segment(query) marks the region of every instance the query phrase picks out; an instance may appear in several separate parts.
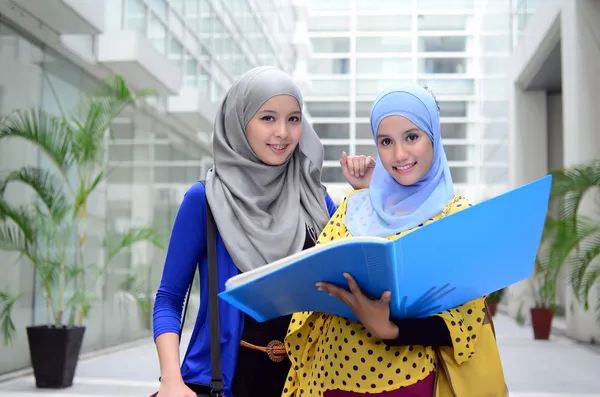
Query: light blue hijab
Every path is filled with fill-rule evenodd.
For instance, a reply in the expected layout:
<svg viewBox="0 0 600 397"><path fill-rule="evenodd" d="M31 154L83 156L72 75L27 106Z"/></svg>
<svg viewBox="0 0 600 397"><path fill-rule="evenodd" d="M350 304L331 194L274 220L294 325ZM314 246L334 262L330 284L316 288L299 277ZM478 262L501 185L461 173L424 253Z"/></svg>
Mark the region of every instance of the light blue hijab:
<svg viewBox="0 0 600 397"><path fill-rule="evenodd" d="M428 135L433 143L434 154L432 166L425 176L418 182L410 186L402 186L389 174L378 158L369 188L350 196L348 200L345 224L353 236L363 236L386 237L413 228L438 214L455 195L451 175L441 137L439 111L433 95L424 88L416 84L407 84L390 88L379 95L373 104L370 115L371 128L375 141L380 123L385 118L393 115L405 117Z"/></svg>

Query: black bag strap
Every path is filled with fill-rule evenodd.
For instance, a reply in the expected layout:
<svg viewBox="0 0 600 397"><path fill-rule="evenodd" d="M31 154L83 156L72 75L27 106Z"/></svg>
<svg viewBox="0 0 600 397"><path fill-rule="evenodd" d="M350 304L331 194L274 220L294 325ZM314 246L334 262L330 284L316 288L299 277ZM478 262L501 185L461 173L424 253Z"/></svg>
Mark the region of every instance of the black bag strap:
<svg viewBox="0 0 600 397"><path fill-rule="evenodd" d="M218 272L216 246L216 226L214 218L207 199L206 200L206 216L208 271L209 309L211 372L211 380L210 385L212 396L220 397L224 395L224 382L222 376L220 342L220 334L218 286ZM180 336L183 331L194 278L193 277L188 290L181 325Z"/></svg>

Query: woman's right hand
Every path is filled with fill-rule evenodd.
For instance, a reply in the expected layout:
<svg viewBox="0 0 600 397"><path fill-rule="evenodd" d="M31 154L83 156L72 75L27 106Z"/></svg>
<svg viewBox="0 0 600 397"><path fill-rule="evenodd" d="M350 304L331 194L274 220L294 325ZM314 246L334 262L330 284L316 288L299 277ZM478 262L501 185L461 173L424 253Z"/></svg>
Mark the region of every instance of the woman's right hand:
<svg viewBox="0 0 600 397"><path fill-rule="evenodd" d="M177 381L161 381L160 388L157 397L197 397L197 394L186 385L181 379Z"/></svg>

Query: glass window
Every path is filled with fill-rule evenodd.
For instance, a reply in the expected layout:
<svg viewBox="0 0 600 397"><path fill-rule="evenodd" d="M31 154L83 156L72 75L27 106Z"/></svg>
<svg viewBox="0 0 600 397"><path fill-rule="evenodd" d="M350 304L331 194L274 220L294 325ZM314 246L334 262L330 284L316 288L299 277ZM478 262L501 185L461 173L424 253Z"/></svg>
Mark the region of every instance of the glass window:
<svg viewBox="0 0 600 397"><path fill-rule="evenodd" d="M145 35L146 29L147 7L143 4L141 0L128 0L127 4L126 11L125 27L131 30L134 30L140 32Z"/></svg>
<svg viewBox="0 0 600 397"><path fill-rule="evenodd" d="M108 31L116 30L120 30L124 27L122 26L123 18L123 0L105 0L105 9L104 15L105 19L105 29ZM110 10L109 12L105 11Z"/></svg>
<svg viewBox="0 0 600 397"><path fill-rule="evenodd" d="M436 96L447 95L470 95L474 94L474 81L471 79L422 79L418 82L423 85L427 85Z"/></svg>
<svg viewBox="0 0 600 397"><path fill-rule="evenodd" d="M366 139L373 140L373 136L370 125L369 123L356 123L355 130L355 135L356 139Z"/></svg>
<svg viewBox="0 0 600 397"><path fill-rule="evenodd" d="M440 111L440 117L466 117L467 113L468 103L464 101L439 101Z"/></svg>
<svg viewBox="0 0 600 397"><path fill-rule="evenodd" d="M504 56L500 57L485 57L484 55L481 59L482 70L483 74L497 74L504 75L507 73L508 65L508 57Z"/></svg>
<svg viewBox="0 0 600 397"><path fill-rule="evenodd" d="M441 133L443 138L450 139L467 139L467 124L463 123L441 123Z"/></svg>
<svg viewBox="0 0 600 397"><path fill-rule="evenodd" d="M169 161L170 159L170 148L171 148L170 144L160 142L162 143L155 143L154 146L154 159L157 161Z"/></svg>
<svg viewBox="0 0 600 397"><path fill-rule="evenodd" d="M511 39L510 35L506 34L500 35L489 35L481 36L481 48L486 52L509 52L511 45Z"/></svg>
<svg viewBox="0 0 600 397"><path fill-rule="evenodd" d="M419 44L419 51L424 52L462 52L466 51L467 38L463 36L434 36L430 37L420 37L418 42Z"/></svg>
<svg viewBox="0 0 600 397"><path fill-rule="evenodd" d="M136 112L133 116L134 120L135 130L135 138L138 140L148 140L152 139L153 133L157 128L157 121L146 113L142 112Z"/></svg>
<svg viewBox="0 0 600 397"><path fill-rule="evenodd" d="M54 114L62 114L63 111L68 112L75 109L80 99L81 94L80 89L82 75L81 70L74 65L60 57L55 56L54 52L46 52L42 66L44 72L43 85L42 106L44 110Z"/></svg>
<svg viewBox="0 0 600 397"><path fill-rule="evenodd" d="M150 21L149 32L148 37L155 48L162 54L166 54L167 34L167 28L156 16L152 15Z"/></svg>
<svg viewBox="0 0 600 397"><path fill-rule="evenodd" d="M483 145L483 163L490 162L504 162L502 163L508 162L509 157L508 154L508 143L502 142L503 143L491 144L487 144L487 143Z"/></svg>
<svg viewBox="0 0 600 397"><path fill-rule="evenodd" d="M399 58L377 59L359 59L356 60L357 74L412 74L412 60L409 58Z"/></svg>
<svg viewBox="0 0 600 397"><path fill-rule="evenodd" d="M419 61L419 73L444 74L461 74L467 72L467 60L463 58L421 58Z"/></svg>
<svg viewBox="0 0 600 397"><path fill-rule="evenodd" d="M335 17L329 16L313 16L309 17L308 24L308 28L310 32L325 32L330 31L341 32L345 32L350 30L350 20L349 16L340 15Z"/></svg>
<svg viewBox="0 0 600 397"><path fill-rule="evenodd" d="M310 7L312 10L333 11L348 11L350 8L350 0L310 0Z"/></svg>
<svg viewBox="0 0 600 397"><path fill-rule="evenodd" d="M349 102L345 101L327 102L307 102L305 106L311 117L325 117L329 118L334 117L346 118L350 116L350 106Z"/></svg>
<svg viewBox="0 0 600 397"><path fill-rule="evenodd" d="M309 91L309 95L322 96L348 96L350 93L350 80L312 80Z"/></svg>
<svg viewBox="0 0 600 397"><path fill-rule="evenodd" d="M5 116L15 110L26 108L39 103L42 88L41 83L41 70L38 63L42 52L41 47L23 37L16 31L1 23L4 18L0 18L0 116ZM0 251L0 289L13 293L20 293L24 295L16 302L13 317L17 330L31 324L32 317L37 324L45 321L44 301L39 287L34 289L39 292L34 300L32 292L36 276L33 267L16 256ZM0 144L0 170L5 171L17 169L22 166L35 164L39 151L27 143L20 140L3 140ZM13 350L0 348L0 367L9 371L28 364L28 359L19 359L26 356L26 335L15 334ZM24 203L22 194L28 194L29 190L19 186L18 189L9 189L3 197L14 204Z"/></svg>
<svg viewBox="0 0 600 397"><path fill-rule="evenodd" d="M342 151L349 153L349 145L324 145L324 160L327 161L339 161L341 157Z"/></svg>
<svg viewBox="0 0 600 397"><path fill-rule="evenodd" d="M463 10L465 11L474 9L474 0L450 0L452 1L444 0L418 0L417 4L420 10L434 11L438 12L441 10L450 10L455 11Z"/></svg>
<svg viewBox="0 0 600 397"><path fill-rule="evenodd" d="M131 166L113 165L108 175L107 180L109 184L131 184L133 181L133 170Z"/></svg>
<svg viewBox="0 0 600 397"><path fill-rule="evenodd" d="M450 170L453 181L453 183L457 183L464 184L469 183L469 174L468 170L470 170L466 167L459 167L453 166L449 168L451 169Z"/></svg>
<svg viewBox="0 0 600 397"><path fill-rule="evenodd" d="M374 142L372 144L364 145L357 145L356 148L356 154L359 155L372 156L373 158L377 158L378 154L377 152L377 148Z"/></svg>
<svg viewBox="0 0 600 397"><path fill-rule="evenodd" d="M382 11L389 12L389 10L394 10L395 12L399 12L410 13L412 10L412 0L380 0L374 1L360 0L356 0L356 9L359 11Z"/></svg>
<svg viewBox="0 0 600 397"><path fill-rule="evenodd" d="M456 30L466 30L472 18L465 15L418 15L418 30L425 31Z"/></svg>
<svg viewBox="0 0 600 397"><path fill-rule="evenodd" d="M183 50L183 45L176 37L172 36L169 41L168 55L169 59L173 60L180 61L183 59L184 49Z"/></svg>
<svg viewBox="0 0 600 397"><path fill-rule="evenodd" d="M349 139L349 123L314 123L313 126L320 139Z"/></svg>
<svg viewBox="0 0 600 397"><path fill-rule="evenodd" d="M111 126L111 131L113 139L134 139L134 125L130 120L122 119L114 122Z"/></svg>
<svg viewBox="0 0 600 397"><path fill-rule="evenodd" d="M128 162L133 161L133 144L118 144L114 143L110 145L109 156L109 160L119 162Z"/></svg>
<svg viewBox="0 0 600 397"><path fill-rule="evenodd" d="M490 122L483 124L483 131L484 131L483 135L485 139L505 139L508 135L508 122Z"/></svg>
<svg viewBox="0 0 600 397"><path fill-rule="evenodd" d="M167 5L165 0L152 0L151 4L153 9L157 14L163 18L166 18L167 12Z"/></svg>
<svg viewBox="0 0 600 397"><path fill-rule="evenodd" d="M481 113L484 118L499 118L508 116L508 101L483 101L482 104Z"/></svg>
<svg viewBox="0 0 600 397"><path fill-rule="evenodd" d="M509 175L507 167L485 167L485 165L482 169L483 179L483 183L488 184L507 184L509 181Z"/></svg>
<svg viewBox="0 0 600 397"><path fill-rule="evenodd" d="M154 171L154 181L157 183L176 183L189 184L198 180L201 172L200 166L177 166L173 165L165 166L155 166Z"/></svg>
<svg viewBox="0 0 600 397"><path fill-rule="evenodd" d="M311 38L314 53L343 53L350 52L350 39L347 37L332 37L328 38Z"/></svg>
<svg viewBox="0 0 600 397"><path fill-rule="evenodd" d="M474 152L475 149L473 145L460 145L448 144L444 143L444 149L446 153L448 161L461 162L472 161L475 153Z"/></svg>
<svg viewBox="0 0 600 397"><path fill-rule="evenodd" d="M341 169L341 167L337 166L329 167L331 166L324 166L322 172L322 183L342 183L347 181L343 176Z"/></svg>
<svg viewBox="0 0 600 397"><path fill-rule="evenodd" d="M499 11L501 12L495 12L492 17L485 18L485 23L482 27L487 31L503 31L508 32L511 28L511 12L506 12ZM504 33L505 37L510 37L505 33Z"/></svg>
<svg viewBox="0 0 600 397"><path fill-rule="evenodd" d="M0 24L0 60L5 64L9 62L14 62L18 58L19 48L19 41L22 40L16 31L3 24ZM2 74L6 76L6 73Z"/></svg>
<svg viewBox="0 0 600 397"><path fill-rule="evenodd" d="M356 84L356 94L360 96L375 96L379 94L386 89L395 84L401 84L409 81L406 80L392 79L379 80L363 79L357 79Z"/></svg>
<svg viewBox="0 0 600 397"><path fill-rule="evenodd" d="M357 18L357 31L361 32L384 31L408 31L412 30L412 17L409 15L405 16L393 15L359 15Z"/></svg>
<svg viewBox="0 0 600 397"><path fill-rule="evenodd" d="M356 117L369 117L373 102L371 101L358 101L357 100L355 110L356 108Z"/></svg>
<svg viewBox="0 0 600 397"><path fill-rule="evenodd" d="M190 2L186 0L170 0L170 4L172 8L176 10L180 15L183 15L184 11L184 3L195 3L193 2L194 1Z"/></svg>
<svg viewBox="0 0 600 397"><path fill-rule="evenodd" d="M495 79L491 78L484 78L480 80L482 89L483 89L486 95L486 98L490 99L491 95L494 98L508 98L508 90L509 84L505 78L499 78Z"/></svg>
<svg viewBox="0 0 600 397"><path fill-rule="evenodd" d="M309 62L309 73L316 74L349 74L349 65L350 63L348 58L328 59L312 58Z"/></svg>
<svg viewBox="0 0 600 397"><path fill-rule="evenodd" d="M400 53L412 51L412 39L409 37L356 37L356 51L365 53L388 52L393 52Z"/></svg>
<svg viewBox="0 0 600 397"><path fill-rule="evenodd" d="M133 169L133 184L147 184L151 183L151 171L150 166L146 165L142 166L136 166L132 167Z"/></svg>

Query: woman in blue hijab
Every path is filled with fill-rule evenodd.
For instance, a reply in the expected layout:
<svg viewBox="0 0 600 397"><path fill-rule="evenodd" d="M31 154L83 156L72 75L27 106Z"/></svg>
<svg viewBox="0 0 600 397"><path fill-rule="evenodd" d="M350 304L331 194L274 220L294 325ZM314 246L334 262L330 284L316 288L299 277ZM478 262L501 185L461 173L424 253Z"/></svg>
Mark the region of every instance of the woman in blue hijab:
<svg viewBox="0 0 600 397"><path fill-rule="evenodd" d="M397 320L390 318L390 291L386 292L378 299L372 300L364 295L351 275L345 274L350 291L324 282L317 284L319 289L340 299L350 307L360 321L356 322L330 314L307 312L294 314L285 341L293 365L289 373L283 396L304 396L346 397L375 394L387 397L476 396L505 397L506 389L499 355L484 298L480 298L459 307L426 318ZM354 236L374 236L394 239L470 205L466 199L455 195L451 176L441 137L438 105L432 94L421 86L411 84L391 88L381 93L372 106L370 122L379 155L369 188L353 192L345 199L321 234L318 243Z"/></svg>

